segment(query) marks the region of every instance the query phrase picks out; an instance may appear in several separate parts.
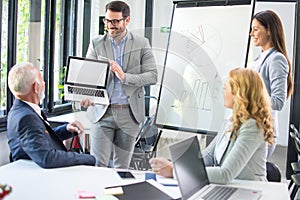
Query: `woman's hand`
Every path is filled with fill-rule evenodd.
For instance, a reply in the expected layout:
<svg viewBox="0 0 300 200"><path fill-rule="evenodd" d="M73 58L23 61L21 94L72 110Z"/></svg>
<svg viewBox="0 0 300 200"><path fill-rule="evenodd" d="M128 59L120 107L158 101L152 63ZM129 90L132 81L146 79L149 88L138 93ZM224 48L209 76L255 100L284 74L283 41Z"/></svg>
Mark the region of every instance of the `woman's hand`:
<svg viewBox="0 0 300 200"><path fill-rule="evenodd" d="M149 162L151 166L152 170L153 171L158 175L160 175L168 178L172 178L173 176L173 166L171 162L164 158L159 158L159 157L157 158L151 158Z"/></svg>

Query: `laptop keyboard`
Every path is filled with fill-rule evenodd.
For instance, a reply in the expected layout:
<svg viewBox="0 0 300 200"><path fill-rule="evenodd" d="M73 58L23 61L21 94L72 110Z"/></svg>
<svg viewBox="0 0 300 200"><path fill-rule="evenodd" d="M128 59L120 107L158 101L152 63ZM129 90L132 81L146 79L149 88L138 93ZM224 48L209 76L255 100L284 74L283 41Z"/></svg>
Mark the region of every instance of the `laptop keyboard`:
<svg viewBox="0 0 300 200"><path fill-rule="evenodd" d="M205 200L226 200L230 198L233 193L238 189L236 188L229 187L215 186L213 189L204 196L202 198Z"/></svg>
<svg viewBox="0 0 300 200"><path fill-rule="evenodd" d="M101 97L105 97L104 92L103 90L96 89L84 88L80 88L76 87L68 86L68 92L72 94L86 95L90 96Z"/></svg>

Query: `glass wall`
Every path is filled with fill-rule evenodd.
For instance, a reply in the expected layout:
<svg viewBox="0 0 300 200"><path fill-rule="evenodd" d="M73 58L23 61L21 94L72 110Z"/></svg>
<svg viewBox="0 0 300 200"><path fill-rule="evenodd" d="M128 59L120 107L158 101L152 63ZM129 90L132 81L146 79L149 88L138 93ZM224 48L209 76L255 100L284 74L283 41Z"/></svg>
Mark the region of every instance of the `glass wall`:
<svg viewBox="0 0 300 200"><path fill-rule="evenodd" d="M68 55L75 55L82 56L76 53L81 43L82 38L78 38L78 27L77 23L82 20L82 14L78 18L78 9L79 1L75 0L69 0L67 1L57 1L56 5L55 28L54 62L53 71L53 85L49 84L50 89L52 89L53 99L53 104L54 108L61 105L68 103L64 100L63 89L65 70Z"/></svg>
<svg viewBox="0 0 300 200"><path fill-rule="evenodd" d="M0 77L0 130L5 129L6 116L12 106L14 98L8 89L7 82L7 75L11 67L17 63L24 62L30 62L40 69L46 83L45 90L45 98L41 105L42 109L49 115L56 115L71 111L71 103L64 101L63 86L66 62L69 55L85 56L87 46L91 39L99 34L99 23L100 17L105 15L105 6L110 0L91 0L0 0L0 17L1 21L0 34L0 52L1 56ZM131 8L131 20L128 29L139 35L144 36L145 18L145 9L146 1L132 1L127 1Z"/></svg>
<svg viewBox="0 0 300 200"><path fill-rule="evenodd" d="M17 20L17 52L17 63L23 62L27 62L28 61L29 53L31 50L29 44L29 39L31 44L35 41L31 41L30 34L30 28L29 30L30 21L29 23L30 16L29 12L30 8L30 0L19 0L18 3L18 8L19 10Z"/></svg>
<svg viewBox="0 0 300 200"><path fill-rule="evenodd" d="M71 0L0 0L0 14L1 24L0 31L1 45L0 52L1 56L0 81L0 129L5 128L6 116L13 102L13 96L7 89L7 77L9 69L16 63L25 62L30 62L40 69L44 77L46 85L46 97L41 106L49 115L71 111L71 106L69 102L65 102L63 96L63 86L66 60L69 55L81 55L77 53L82 43L82 34L76 34L81 27L77 24L78 21L82 22L83 14L82 9L83 1Z"/></svg>
<svg viewBox="0 0 300 200"><path fill-rule="evenodd" d="M62 104L63 102L62 97L63 99L63 81L64 75L63 77L64 71L64 63L62 59L63 51L63 32L64 28L65 28L63 23L64 11L64 5L61 4L61 1L57 1L56 6L55 28L55 43L54 64L54 86L52 87L53 91L53 98L54 106Z"/></svg>
<svg viewBox="0 0 300 200"><path fill-rule="evenodd" d="M0 70L0 117L5 115L6 107L6 98L7 94L6 89L6 81L7 67L6 63L7 59L7 37L8 17L8 0L2 0L0 6L0 17L1 21L0 34L0 55L1 55L0 59L1 63Z"/></svg>

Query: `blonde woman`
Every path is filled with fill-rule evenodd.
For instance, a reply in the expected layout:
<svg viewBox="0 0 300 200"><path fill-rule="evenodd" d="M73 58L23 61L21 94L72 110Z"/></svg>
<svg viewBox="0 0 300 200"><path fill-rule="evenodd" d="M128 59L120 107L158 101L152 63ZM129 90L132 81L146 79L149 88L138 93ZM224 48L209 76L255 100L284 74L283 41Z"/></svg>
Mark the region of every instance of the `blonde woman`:
<svg viewBox="0 0 300 200"><path fill-rule="evenodd" d="M274 135L273 123L271 113L271 101L263 82L259 74L253 70L242 68L230 70L229 77L224 86L224 103L226 108L232 109L232 116L228 122L225 122L224 127L204 151L203 156L210 182L215 183L225 184L233 179L239 179L263 181L267 181L266 176L266 164L267 148L268 144L272 144ZM152 169L156 174L168 177L173 177L173 167L171 162L164 158L152 158L150 162Z"/></svg>

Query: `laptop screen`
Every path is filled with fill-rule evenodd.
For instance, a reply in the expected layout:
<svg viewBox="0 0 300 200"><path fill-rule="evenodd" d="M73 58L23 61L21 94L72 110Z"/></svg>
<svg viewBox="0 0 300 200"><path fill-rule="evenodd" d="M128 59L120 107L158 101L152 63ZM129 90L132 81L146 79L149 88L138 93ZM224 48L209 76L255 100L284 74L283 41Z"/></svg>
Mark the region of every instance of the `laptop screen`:
<svg viewBox="0 0 300 200"><path fill-rule="evenodd" d="M107 61L96 60L78 57L69 56L68 60L66 78L66 84L76 85L83 86L87 86L103 88L106 86L106 82L109 68L109 62Z"/></svg>
<svg viewBox="0 0 300 200"><path fill-rule="evenodd" d="M170 151L175 172L178 182L183 200L187 199L203 188L205 186L209 184L208 177L205 168L204 161L201 154L198 141L197 136L193 136L170 145Z"/></svg>

